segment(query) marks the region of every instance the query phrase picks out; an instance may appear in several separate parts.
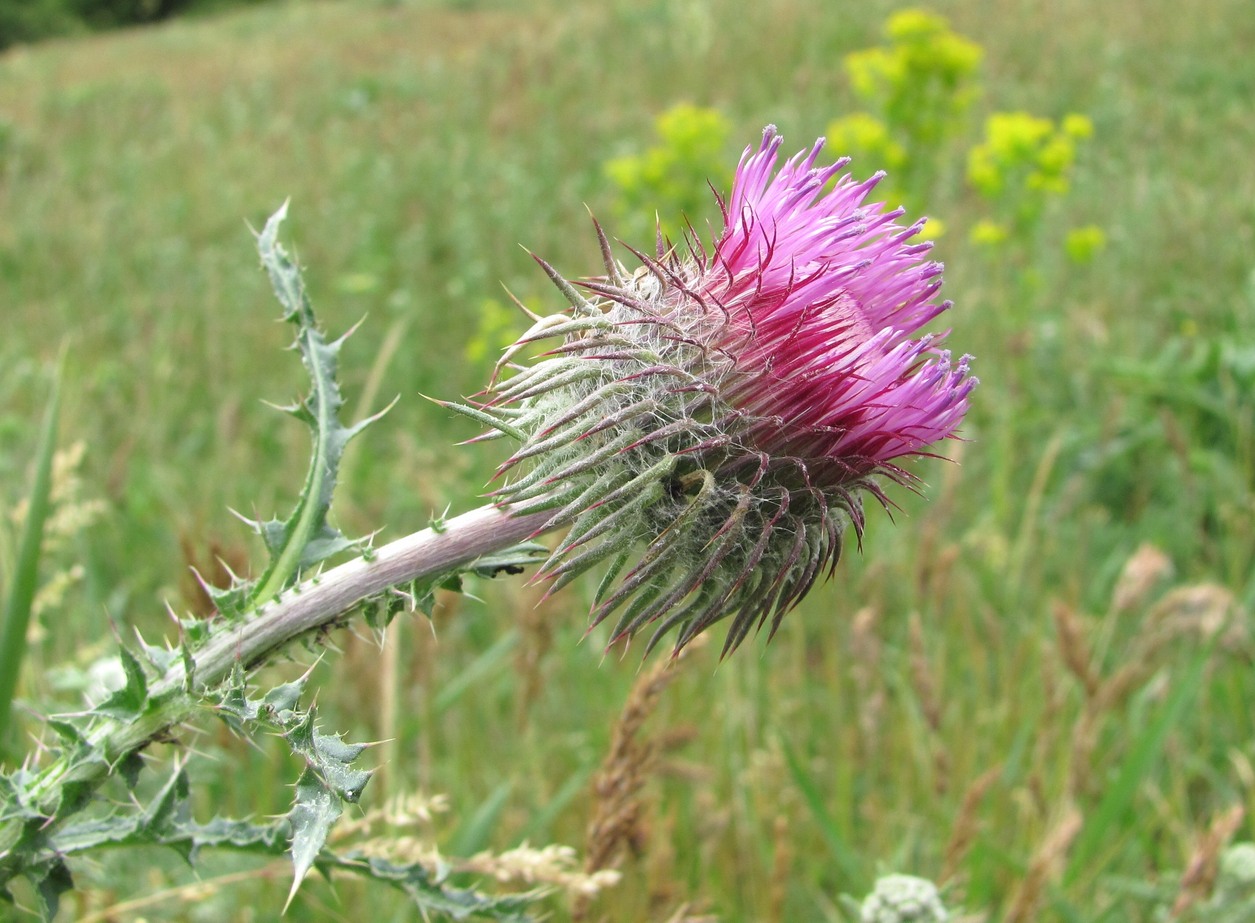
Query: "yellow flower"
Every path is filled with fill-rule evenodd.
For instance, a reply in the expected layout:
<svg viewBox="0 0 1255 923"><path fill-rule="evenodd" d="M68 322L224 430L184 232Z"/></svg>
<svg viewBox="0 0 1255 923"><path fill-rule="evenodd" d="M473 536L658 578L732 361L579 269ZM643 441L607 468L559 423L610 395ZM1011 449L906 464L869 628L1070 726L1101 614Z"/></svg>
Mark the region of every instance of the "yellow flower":
<svg viewBox="0 0 1255 923"><path fill-rule="evenodd" d="M831 148L840 154L850 156L857 161L863 161L864 166L874 166L891 171L900 170L907 160L907 151L892 138L884 122L867 113L857 112L838 119L829 124L826 134Z"/></svg>
<svg viewBox="0 0 1255 923"><path fill-rule="evenodd" d="M970 238L973 243L982 246L996 247L1005 241L1008 236L1008 230L1004 225L985 219L974 225L970 233Z"/></svg>
<svg viewBox="0 0 1255 923"><path fill-rule="evenodd" d="M1087 116L1075 113L1070 113L1063 118L1062 127L1064 134L1076 139L1087 139L1093 135L1093 123Z"/></svg>
<svg viewBox="0 0 1255 923"><path fill-rule="evenodd" d="M1065 240L1065 249L1070 259L1077 264L1083 264L1091 262L1095 256L1105 248L1106 242L1105 232L1100 227L1089 225L1071 230Z"/></svg>

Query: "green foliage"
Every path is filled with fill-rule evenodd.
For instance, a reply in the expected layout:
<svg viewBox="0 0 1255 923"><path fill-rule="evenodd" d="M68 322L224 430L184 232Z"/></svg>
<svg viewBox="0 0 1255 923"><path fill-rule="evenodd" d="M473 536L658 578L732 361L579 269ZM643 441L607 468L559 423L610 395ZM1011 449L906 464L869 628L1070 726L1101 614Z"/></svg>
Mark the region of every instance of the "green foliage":
<svg viewBox="0 0 1255 923"><path fill-rule="evenodd" d="M882 120L865 112L855 112L840 118L829 124L826 136L831 148L848 156L857 155L860 165L866 167L877 164L890 173L905 169L908 163L907 147L893 139L887 124Z"/></svg>
<svg viewBox="0 0 1255 923"><path fill-rule="evenodd" d="M248 522L264 540L271 561L259 579L244 594L240 588L213 594L220 610L229 617L237 615L240 608L255 608L300 580L307 570L340 553L360 546L327 523L341 458L347 443L383 414L368 417L350 427L338 422L343 400L336 380L339 352L352 331L329 343L317 326L298 268L277 241L278 230L286 215L286 204L268 220L258 238L258 251L283 311L283 319L297 326L296 346L312 382L312 391L301 403L280 408L309 426L315 435L312 457L298 504L286 521Z"/></svg>
<svg viewBox="0 0 1255 923"><path fill-rule="evenodd" d="M901 135L905 149L922 158L962 127L962 118L979 94L978 72L984 52L977 44L953 32L944 16L920 9L906 9L890 16L885 25L886 47L871 48L846 55L844 65L856 95L886 123Z"/></svg>
<svg viewBox="0 0 1255 923"><path fill-rule="evenodd" d="M885 170L890 174L877 193L891 204L905 203L911 215L934 211L960 160L966 163L966 181L986 202L990 212L971 224L969 241L994 253L1010 247L1022 258L1024 247L1036 244L1037 232L1047 206L1067 194L1081 142L1093 135L1092 121L1080 114L1067 114L1059 123L1024 112L995 112L987 116L982 140L968 141L968 115L983 92L979 71L984 51L974 42L952 31L944 16L912 8L892 15L885 25L886 45L847 54L845 64L854 94L868 110L848 113L828 124L827 135L834 151L854 157L856 168ZM1070 232L1064 244L1068 256L1079 265L1090 261L1106 242L1103 231L1093 225ZM944 232L944 224L934 219L926 229L926 237L937 238Z"/></svg>
<svg viewBox="0 0 1255 923"><path fill-rule="evenodd" d="M1208 856L1209 865L1214 864L1214 886L1209 898L1180 902L1174 888L1162 883L1123 880L1119 883L1128 893L1130 905L1137 903L1152 906L1149 918L1156 923L1246 923L1255 913L1255 845L1250 842L1237 842L1222 851L1219 857ZM1180 874L1187 877L1199 870L1192 868Z"/></svg>
<svg viewBox="0 0 1255 923"><path fill-rule="evenodd" d="M1093 262L1106 246L1107 241L1106 234L1100 227L1093 225L1087 225L1069 230L1065 238L1064 246L1070 261L1081 266Z"/></svg>
<svg viewBox="0 0 1255 923"><path fill-rule="evenodd" d="M0 758L6 754L10 712L26 651L27 633L39 579L39 566L46 524L50 513L54 455L60 409L61 364L59 362L52 393L46 409L35 457L34 475L21 532L16 560L5 570L8 584L0 611Z"/></svg>
<svg viewBox="0 0 1255 923"><path fill-rule="evenodd" d="M725 195L732 179L726 151L731 125L727 117L715 109L680 103L663 112L654 120L658 143L641 153L625 155L607 161L603 168L606 177L615 188L614 215L620 227L617 232L626 240L648 240L653 231L652 220L655 215L664 235L677 240L688 224L701 229L701 218L711 215L711 187Z"/></svg>
<svg viewBox="0 0 1255 923"><path fill-rule="evenodd" d="M255 4L269 0L0 0L0 49L16 44L76 33L89 29L105 29L154 22L201 9L220 9L228 6Z"/></svg>
<svg viewBox="0 0 1255 923"><path fill-rule="evenodd" d="M784 751L787 767L791 777L821 833L830 854L830 859L846 881L856 881L865 876L865 861L851 843L846 842L840 826L831 815L827 806L828 800L825 793L806 770L796 754L786 746Z"/></svg>
<svg viewBox="0 0 1255 923"><path fill-rule="evenodd" d="M65 0L4 0L0 5L0 48L5 48L18 43L35 41L53 36L71 34L84 29L85 25L78 10Z"/></svg>
<svg viewBox="0 0 1255 923"><path fill-rule="evenodd" d="M1101 796L1093 807L1086 824L1077 839L1070 854L1064 881L1089 873L1096 853L1107 845L1111 830L1126 828L1139 791L1156 763L1163 758L1163 751L1169 736L1183 721L1188 720L1189 711L1201 686L1202 675L1212 652L1208 645L1200 645L1193 653L1183 672L1171 686L1166 699L1131 743L1124 758L1110 775Z"/></svg>
<svg viewBox="0 0 1255 923"><path fill-rule="evenodd" d="M517 305L507 304L498 298L485 298L479 303L478 320L473 333L467 340L464 349L464 357L469 365L482 370L482 379L486 381L491 371L506 349L514 343L518 336L521 321L526 317ZM529 310L539 311L544 308L538 299L532 299L525 305Z"/></svg>
<svg viewBox="0 0 1255 923"><path fill-rule="evenodd" d="M994 208L1002 223L993 225L1006 231L1003 237L997 237L984 225L973 238L981 243L1002 243L1011 238L1031 240L1049 202L1067 194L1076 161L1078 143L1092 135L1092 124L1088 118L1077 114L1067 115L1058 126L1052 120L1023 112L993 113L986 121L984 139L968 151L966 174L969 182ZM1070 238L1069 251L1081 263L1096 246L1101 246L1101 230L1090 227L1081 238Z"/></svg>
<svg viewBox="0 0 1255 923"><path fill-rule="evenodd" d="M1185 554L1196 543L1228 545L1229 537L1239 534L1246 515L1243 510L1253 486L1250 464L1255 457L1255 420L1250 399L1255 392L1255 347L1225 336L1205 336L1196 331L1169 337L1158 350L1142 360L1116 356L1108 361L1111 379L1124 395L1117 416L1107 422L1100 440L1088 432L1077 434L1086 441L1077 447L1091 497L1117 519L1145 521L1174 552ZM1249 567L1252 556L1245 552L1233 561L1237 568Z"/></svg>
<svg viewBox="0 0 1255 923"><path fill-rule="evenodd" d="M1132 551L1146 541L1169 554L1173 594L1210 581L1237 596L1236 634L1250 629L1252 477L1244 351L1249 345L1253 171L1236 169L1255 147L1247 0L1201 0L1186 17L1168 0L1067 17L1040 3L995 16L982 0L958 0L937 9L986 49L984 91L937 165L942 177L914 207L942 215L952 229L939 243L958 346L976 353L985 386L969 417L960 464L935 467L926 505L907 497L895 528L874 528L839 580L817 590L763 655L715 665L717 651L698 651L655 715L659 769L642 784L643 835L590 919L667 920L680 900L727 923L836 920L835 893L867 894L876 864L938 880L963 819L972 845L955 853L950 877L970 914L1001 921L1063 805L1089 814L1184 675L1193 647L1173 642L1125 706L1106 713L1089 763L1070 765L1084 693L1063 666L1051 611L1059 600L1082 608L1095 659L1116 668L1141 660L1131 637L1149 628L1143 607L1111 609L1111 591ZM52 683L56 662L99 657L111 620L159 638L169 621L153 599L184 607L182 538L202 565L217 553L243 574L228 505L263 519L297 491L306 467L301 430L257 407L257 394L287 400L305 386L255 314L262 289L240 221L279 194L316 207L298 226L310 290L338 292L318 307L332 331L369 317L340 356L350 409L373 390L403 402L353 444L333 522L348 534L420 527L450 499L482 491L500 457L499 446L448 448L478 427L411 396L471 394L485 383L463 354L500 279L527 301L544 287L520 241L576 276L600 266L583 201L611 224L610 197L597 161L689 88L734 123L726 165L773 120L799 150L833 117L842 57L879 31L884 5L684 0L718 25L708 54L661 28L681 3L560 4L527 0L449 12L439 3L288 3L165 28L55 43L0 58L0 108L12 130L3 183L0 272L7 323L0 350L0 546L27 484L51 364L63 332L75 336L64 388L62 443L86 442L81 471L108 514L48 553L44 573L75 562L85 571L30 641L23 697L43 713L82 708ZM367 786L363 809L415 788L449 793L449 814L422 831L447 849L460 822L488 803L495 821L478 839L498 851L520 840L582 842L594 805L587 780L610 745L610 723L639 672L639 650L600 656L602 636L587 637L579 586L536 607L532 590L466 580L485 605L441 593L431 620L394 619L388 642L400 665L389 675L369 635L336 634L346 656L326 656L311 678L323 724L356 740L393 740L360 759L387 769ZM1066 885L1047 873L1039 923L1148 923L1174 903L1186 862L1216 811L1249 803L1255 681L1248 645L1212 657L1193 702L1139 782L1126 822L1108 832L1085 874ZM1079 144L1068 197L1047 207L1026 268L1001 248L973 256L968 231L994 211L963 179L964 156L990 110L1091 116L1096 140ZM171 889L147 919L232 919L278 912L292 872L205 848L193 878L173 851L98 849L71 863L78 891L63 918ZM191 741L214 757L187 765L196 818L283 815L298 776L276 741L254 745L211 732ZM409 919L407 897L337 873L332 890L311 874L289 917ZM1051 245L1091 222L1106 232L1107 248L1080 268ZM846 880L828 847L829 830L856 853L868 878ZM926 722L913 678L930 668L938 725ZM823 810L813 810L781 751L788 744ZM477 676L446 709L434 703L474 663ZM373 290L340 290L335 280L361 272L378 280ZM1095 791L1072 793L1067 779L1089 766ZM908 636L909 613L921 614L918 654ZM149 773L144 805L170 773ZM1028 267L1039 281L1026 293L1013 286ZM349 808L331 835L337 840L361 809ZM408 331L390 355L390 330Z"/></svg>
<svg viewBox="0 0 1255 923"><path fill-rule="evenodd" d="M50 921L73 882L67 860L104 847L161 845L176 849L189 863L207 846L291 856L294 872L289 904L311 868L344 869L383 881L407 893L419 913L446 913L454 919L478 916L521 922L529 894L498 899L448 887L419 862L399 864L327 850L328 835L347 803L357 803L372 773L354 765L368 747L320 732L316 708L301 705L309 674L250 697L246 676L303 633L261 624L262 609L299 581L308 569L346 550L370 551L331 528L327 521L343 451L349 441L379 416L345 427L338 418L343 402L336 377L342 338L329 343L319 330L299 269L277 241L286 203L258 234L258 250L286 319L296 326L296 344L313 387L307 399L286 410L311 430L313 447L311 466L294 511L286 520L252 525L263 536L271 560L259 579L214 592L222 617L212 620L178 619L182 643L173 648L141 644L139 654L120 647L117 657L122 682L88 711L51 718L47 727L60 741L41 744L45 765L36 771L33 761L0 778L0 900L12 901L11 883L25 878L38 897L40 914ZM181 759L151 801L132 796L129 806L101 811L103 785L116 775L134 792L147 765L140 752L208 708L241 736L277 735L304 767L294 786L294 805L282 821L266 824L218 818L203 826L192 820L189 782ZM459 570L484 574L517 573L534 557L534 545L483 556L464 568L451 567L409 587L409 593L369 600L363 608L369 624L380 629L406 600L429 612L434 588L460 589ZM29 522L33 523L35 559L47 514L58 403L55 391L43 430ZM28 614L35 580L27 541L17 571L22 594L13 608L18 615Z"/></svg>
<svg viewBox="0 0 1255 923"><path fill-rule="evenodd" d="M868 109L846 113L830 123L825 131L835 153L853 157L855 171L885 170L889 174L877 193L892 205L905 204L914 216L924 212L926 205L935 214L935 186L944 181L951 142L964 132L967 112L980 94L980 68L983 52L978 45L952 31L945 17L919 9L908 9L891 15L884 26L886 45L853 52L844 57L845 69L856 97ZM925 236L938 237L943 231L942 222L933 217Z"/></svg>

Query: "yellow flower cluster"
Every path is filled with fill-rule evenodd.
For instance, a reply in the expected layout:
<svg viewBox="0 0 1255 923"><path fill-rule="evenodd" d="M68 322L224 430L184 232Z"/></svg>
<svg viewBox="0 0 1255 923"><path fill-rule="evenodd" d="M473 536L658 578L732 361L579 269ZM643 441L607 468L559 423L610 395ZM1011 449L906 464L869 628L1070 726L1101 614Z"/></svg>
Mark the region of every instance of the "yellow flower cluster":
<svg viewBox="0 0 1255 923"><path fill-rule="evenodd" d="M980 46L953 31L945 17L915 8L891 15L885 26L885 45L853 52L843 61L853 89L868 110L853 112L828 124L826 134L835 152L851 156L861 167L885 169L890 175L878 192L893 204L904 204L912 211L920 211L923 201L929 199L943 142L961 134L966 125L965 114L980 93L979 70L983 54ZM934 239L942 233L941 222L931 218L924 235Z"/></svg>
<svg viewBox="0 0 1255 923"><path fill-rule="evenodd" d="M827 128L826 135L832 150L849 155L857 154L864 167L876 163L891 174L906 165L908 156L905 147L893 138L887 125L881 120L865 112L856 112L833 121Z"/></svg>
<svg viewBox="0 0 1255 923"><path fill-rule="evenodd" d="M729 121L719 110L680 103L663 112L654 123L659 142L641 153L622 156L609 160L603 167L606 176L616 188L615 213L619 222L628 224L646 215L650 221L662 202L663 211L657 214L664 233L673 238L683 232L685 220L696 221L709 207L708 183L725 190L731 181L725 150L731 129ZM627 239L651 239L654 228L626 227L618 231Z"/></svg>
<svg viewBox="0 0 1255 923"><path fill-rule="evenodd" d="M928 144L935 143L952 132L954 125L980 92L976 76L984 53L979 45L952 31L946 19L940 15L917 9L907 9L891 16L884 29L888 45L855 52L845 58L845 67L855 93L866 102L882 110L886 121L905 130L912 142Z"/></svg>
<svg viewBox="0 0 1255 923"><path fill-rule="evenodd" d="M968 156L967 177L974 188L988 198L997 198L1009 192L1012 183L1019 180L1026 190L1045 195L1062 195L1068 191L1070 173L1075 163L1078 142L1093 135L1092 123L1087 117L1077 114L1068 114L1057 127L1051 119L1022 112L993 113L986 121L984 141L971 149Z"/></svg>
<svg viewBox="0 0 1255 923"><path fill-rule="evenodd" d="M989 246L1000 245L1013 236L1027 233L1038 221L1050 199L1062 197L1068 192L1080 142L1093 134L1092 122L1081 114L1068 114L1059 122L1025 112L998 112L987 117L983 140L968 151L966 174L969 184L993 205L999 217L981 221L972 229L971 238L974 243ZM1086 262L1101 248L1105 240L1099 228L1073 230L1066 245L1069 256L1077 262Z"/></svg>
<svg viewBox="0 0 1255 923"><path fill-rule="evenodd" d="M882 45L852 52L844 58L845 72L862 107L828 123L825 131L832 152L851 157L860 176L882 169L889 175L877 186L877 198L918 214L926 202L938 202L940 192L956 189L955 180L965 172L968 185L985 201L984 214L969 228L968 241L990 251L1034 245L1048 204L1069 192L1082 144L1094 134L1090 118L1074 112L1056 120L1021 111L992 113L985 118L983 136L972 138L977 126L970 110L982 92L981 68L984 52L980 45L954 31L945 16L914 7L892 14L885 23ZM731 124L718 110L682 103L662 113L656 121L658 143L643 152L614 158L602 168L615 190L616 232L626 239L650 239L655 228L649 222L661 203L658 219L665 234L674 240L683 232L685 219L697 225L708 215L709 203L701 195L707 183L724 190L729 179L723 155ZM1068 230L1063 249L1077 264L1089 263L1106 244L1102 229L1090 226ZM932 215L921 237L936 240L945 232L945 224Z"/></svg>

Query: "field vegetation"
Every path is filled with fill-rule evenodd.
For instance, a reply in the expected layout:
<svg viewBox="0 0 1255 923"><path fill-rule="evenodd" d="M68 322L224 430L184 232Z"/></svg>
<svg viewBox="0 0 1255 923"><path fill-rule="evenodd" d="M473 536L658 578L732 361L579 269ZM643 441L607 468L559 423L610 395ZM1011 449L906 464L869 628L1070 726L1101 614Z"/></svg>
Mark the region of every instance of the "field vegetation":
<svg viewBox="0 0 1255 923"><path fill-rule="evenodd" d="M1255 119L1255 23L1246 0L1081 2L946 0L933 10L981 51L963 105L945 109L945 132L908 144L897 196L938 219L953 349L974 354L981 381L959 445L916 469L925 483L891 518L873 510L865 538L765 646L761 639L720 663L718 643L693 647L670 672L585 630L590 584L545 600L521 579L474 583L473 597L444 596L433 617L398 618L381 648L371 631L338 633L329 652L270 669L281 680L313 667L322 727L373 742L378 774L336 837L440 851L464 884L530 869L561 885L581 869L618 868L620 882L584 898L560 888L541 905L558 919L780 921L842 920L840 894L863 896L882 872L909 872L944 884L948 906L988 922L1204 919L1218 855L1231 842L1255 839L1255 641L1251 636L1255 551ZM77 708L94 664L139 629L150 641L168 631L165 610L208 611L189 565L213 579L260 561L261 548L230 512L268 516L292 504L304 472L306 432L261 402L289 403L304 387L248 232L290 198L288 230L322 322L335 335L365 318L340 357L352 417L400 402L348 450L333 518L346 533L397 536L474 505L502 455L496 443L454 448L476 430L419 395L454 398L482 388L500 350L518 330L503 285L527 304L558 309L554 291L520 243L572 276L596 274L601 262L585 205L628 242L649 249L652 214L703 233L718 213L700 190L641 195L653 180L633 170L679 103L704 130L669 171L699 166L723 190L739 152L772 122L796 151L856 110L891 126L902 117L851 81L846 55L890 44L883 27L902 4L818 1L330 2L268 4L209 18L9 49L0 58L0 580L10 575L51 368L65 352L55 506L16 720L28 745L44 712ZM128 848L79 864L65 919L273 920L288 893L290 864L207 852L193 874L176 855ZM282 747L252 746L210 718L183 734L198 812L264 816L285 812L299 768ZM1076 128L1064 187L1022 196L968 181L971 159L997 160L999 131L1051 138ZM403 898L379 886L310 876L290 912L304 920L410 920ZM874 135L845 134L856 153L855 173L876 171ZM521 844L573 846L567 866L554 854L502 855ZM996 112L1051 120L1048 129L986 122Z"/></svg>

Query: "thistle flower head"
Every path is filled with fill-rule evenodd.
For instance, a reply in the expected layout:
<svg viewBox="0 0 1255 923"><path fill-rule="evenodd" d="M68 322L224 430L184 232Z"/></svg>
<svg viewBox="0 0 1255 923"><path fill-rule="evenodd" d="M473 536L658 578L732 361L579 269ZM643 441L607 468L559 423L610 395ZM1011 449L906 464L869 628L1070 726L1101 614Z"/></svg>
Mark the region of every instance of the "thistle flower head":
<svg viewBox="0 0 1255 923"><path fill-rule="evenodd" d="M570 527L542 570L558 588L597 563L609 563L594 602L594 625L616 612L615 638L654 624L650 645L675 628L677 650L715 621L730 616L725 654L766 623L773 635L782 617L838 559L847 526L862 535L864 493L887 505L883 482L913 483L899 462L956 433L974 384L966 357L954 363L937 336L915 334L950 305L936 300L942 266L926 260L929 244L910 242L924 224L901 225L902 211L864 202L883 174L859 183L842 172L849 159L816 167L823 141L777 167L781 137L769 126L758 149L746 149L729 199L721 202L723 229L708 249L692 233L676 248L659 239L655 256L632 251L641 264L632 273L616 260L599 225L606 275L572 284L538 259L570 304L569 312L539 319L502 360L546 339L561 343L462 410L522 443L500 472L508 480L494 495L519 513L553 511L543 530Z"/></svg>

